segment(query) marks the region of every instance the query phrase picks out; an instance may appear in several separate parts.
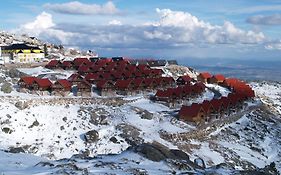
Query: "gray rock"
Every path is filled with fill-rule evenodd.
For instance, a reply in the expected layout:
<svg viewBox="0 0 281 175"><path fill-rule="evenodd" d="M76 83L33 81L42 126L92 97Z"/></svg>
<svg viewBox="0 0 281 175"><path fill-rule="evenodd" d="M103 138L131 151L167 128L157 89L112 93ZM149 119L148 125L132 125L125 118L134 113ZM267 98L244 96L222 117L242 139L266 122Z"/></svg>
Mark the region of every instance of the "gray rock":
<svg viewBox="0 0 281 175"><path fill-rule="evenodd" d="M8 134L10 134L14 131L13 130L7 127L3 127L5 128L2 128L2 131Z"/></svg>
<svg viewBox="0 0 281 175"><path fill-rule="evenodd" d="M187 154L180 150L171 150L167 147L157 142L152 142L154 143L145 143L140 145L135 148L136 152L140 153L145 157L150 160L155 161L160 161L169 159L174 160L182 160L190 162L189 160L189 156Z"/></svg>
<svg viewBox="0 0 281 175"><path fill-rule="evenodd" d="M19 101L15 103L15 107L16 107L21 110L23 110L27 108L28 106L29 105L25 102Z"/></svg>
<svg viewBox="0 0 281 175"><path fill-rule="evenodd" d="M110 140L111 142L116 143L119 141L115 138L117 137L111 137Z"/></svg>
<svg viewBox="0 0 281 175"><path fill-rule="evenodd" d="M123 123L118 125L117 126L116 128L121 131L120 137L124 138L127 143L133 146L135 146L143 143L144 140L141 138L140 137L140 130L137 128L131 125L130 125Z"/></svg>
<svg viewBox="0 0 281 175"><path fill-rule="evenodd" d="M170 150L172 154L174 154L177 159L184 160L190 160L188 155L184 152L180 150L170 149L172 150Z"/></svg>
<svg viewBox="0 0 281 175"><path fill-rule="evenodd" d="M23 74L15 68L13 68L6 72L6 73L9 77L14 78L21 78L19 77L23 75Z"/></svg>
<svg viewBox="0 0 281 175"><path fill-rule="evenodd" d="M10 147L8 151L8 152L13 153L25 153L25 150L21 147Z"/></svg>
<svg viewBox="0 0 281 175"><path fill-rule="evenodd" d="M5 93L11 93L12 92L12 88L10 83L3 83L1 87L1 91Z"/></svg>
<svg viewBox="0 0 281 175"><path fill-rule="evenodd" d="M143 144L139 146L136 149L137 152L140 153L146 158L153 161L157 161L158 162L166 159L166 158L162 153L161 151L160 151L156 148L150 144Z"/></svg>
<svg viewBox="0 0 281 175"><path fill-rule="evenodd" d="M146 110L144 110L141 115L141 118L144 119L151 120L153 118L153 114Z"/></svg>
<svg viewBox="0 0 281 175"><path fill-rule="evenodd" d="M92 131L87 131L89 132L85 133L84 138L87 143L92 143L97 142L99 138L99 134L98 131L94 130L90 130Z"/></svg>
<svg viewBox="0 0 281 175"><path fill-rule="evenodd" d="M95 125L106 125L108 124L107 117L106 115L99 115L94 112L92 112L91 115L90 123L91 123Z"/></svg>
<svg viewBox="0 0 281 175"><path fill-rule="evenodd" d="M36 120L31 124L33 125L31 125L27 128L32 128L36 126L39 126L39 122Z"/></svg>

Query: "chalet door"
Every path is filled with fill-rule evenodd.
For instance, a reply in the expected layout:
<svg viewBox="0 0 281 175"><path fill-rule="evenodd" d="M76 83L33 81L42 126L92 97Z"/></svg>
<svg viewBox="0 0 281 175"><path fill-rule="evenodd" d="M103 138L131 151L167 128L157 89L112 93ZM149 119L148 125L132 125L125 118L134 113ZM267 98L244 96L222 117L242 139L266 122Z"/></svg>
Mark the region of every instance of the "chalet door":
<svg viewBox="0 0 281 175"><path fill-rule="evenodd" d="M78 86L74 85L75 86L72 86L71 91L75 97L76 95L77 97L78 91Z"/></svg>

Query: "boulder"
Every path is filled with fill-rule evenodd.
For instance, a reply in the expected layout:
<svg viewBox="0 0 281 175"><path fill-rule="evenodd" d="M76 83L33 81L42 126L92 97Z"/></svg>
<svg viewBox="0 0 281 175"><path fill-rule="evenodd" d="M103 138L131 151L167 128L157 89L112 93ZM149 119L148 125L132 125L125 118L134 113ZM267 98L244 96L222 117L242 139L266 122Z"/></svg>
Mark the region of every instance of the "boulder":
<svg viewBox="0 0 281 175"><path fill-rule="evenodd" d="M8 134L10 134L14 131L13 130L7 127L3 127L2 130L4 132Z"/></svg>
<svg viewBox="0 0 281 175"><path fill-rule="evenodd" d="M1 91L5 93L11 93L12 91L12 86L11 88L12 85L11 84L6 82L7 83L3 83L1 87Z"/></svg>
<svg viewBox="0 0 281 175"><path fill-rule="evenodd" d="M189 161L189 157L187 154L180 150L174 150L176 149L171 150L167 147L157 142L152 142L154 143L145 143L138 146L135 149L136 152L139 153L148 159L154 161L160 161L168 159L175 160L184 160Z"/></svg>
<svg viewBox="0 0 281 175"><path fill-rule="evenodd" d="M16 107L21 110L26 109L28 106L29 105L25 102L19 101L15 103L15 107Z"/></svg>
<svg viewBox="0 0 281 175"><path fill-rule="evenodd" d="M144 119L151 120L153 117L153 113L148 112L150 111L144 110L141 115L141 118Z"/></svg>
<svg viewBox="0 0 281 175"><path fill-rule="evenodd" d="M146 158L150 160L158 162L166 159L166 157L160 152L162 151L160 151L150 144L144 143L146 144L142 144L136 148L136 150L139 154L140 153Z"/></svg>
<svg viewBox="0 0 281 175"><path fill-rule="evenodd" d="M13 153L25 153L25 150L21 147L10 147L8 151L8 152Z"/></svg>
<svg viewBox="0 0 281 175"><path fill-rule="evenodd" d="M85 133L84 138L87 143L93 143L97 142L99 138L99 134L98 131L94 130L90 130L92 131L87 131L89 132Z"/></svg>
<svg viewBox="0 0 281 175"><path fill-rule="evenodd" d="M100 115L94 112L91 113L90 123L94 124L95 125L106 125L108 124L107 117L106 115Z"/></svg>
<svg viewBox="0 0 281 175"><path fill-rule="evenodd" d="M184 152L180 150L172 149L170 150L172 154L174 154L177 159L184 160L190 160L188 155Z"/></svg>
<svg viewBox="0 0 281 175"><path fill-rule="evenodd" d="M114 137L114 136L110 138L110 141L114 143L117 143L119 141L115 138L117 137Z"/></svg>
<svg viewBox="0 0 281 175"><path fill-rule="evenodd" d="M135 146L143 143L144 140L141 138L140 137L140 130L134 126L126 124L127 123L123 123L118 125L117 124L116 128L121 131L120 137L124 138L127 143L133 146Z"/></svg>

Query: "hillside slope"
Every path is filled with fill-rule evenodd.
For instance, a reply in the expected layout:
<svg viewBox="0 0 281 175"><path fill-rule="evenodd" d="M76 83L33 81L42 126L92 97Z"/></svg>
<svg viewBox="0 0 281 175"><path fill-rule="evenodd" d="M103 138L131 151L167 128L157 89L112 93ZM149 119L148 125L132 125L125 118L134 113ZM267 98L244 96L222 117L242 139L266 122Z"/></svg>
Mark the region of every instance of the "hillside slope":
<svg viewBox="0 0 281 175"><path fill-rule="evenodd" d="M88 172L105 174L110 171L119 174L135 174L134 171L144 171L150 174L163 174L175 172L183 172L187 169L181 169L165 161L153 162L134 152L126 149L145 143L157 142L171 149L180 149L189 155L191 161L199 157L203 159L207 167L213 167L203 171L217 171L214 165L221 164L222 171L233 172L232 168L240 170L256 170L270 164L272 162L276 162L276 167L280 171L281 144L280 135L281 131L280 116L280 83L251 83L259 97L254 101L248 102L249 108L245 111L224 119L198 127L189 123L185 123L175 118L179 107L171 108L159 103L152 102L147 95L140 95L125 97L121 96L112 98L99 97L94 93L95 98L78 98L71 95L65 98L53 96L42 96L20 93L14 90L9 94L1 92L0 105L1 116L0 145L1 150L11 152L16 154L0 152L2 158L0 172L6 174L34 174L40 172L47 174L68 171L76 171L81 174ZM201 96L191 101L198 102L215 97L213 92L208 90ZM16 81L4 71L1 75L5 80L12 84ZM223 88L214 87L222 94L227 95L228 91ZM85 159L71 158L74 154L83 155ZM178 74L165 69L165 74ZM33 166L42 161L46 164ZM120 155L101 156L99 155L120 154ZM199 171L195 167L194 172ZM98 156L94 159L90 158Z"/></svg>

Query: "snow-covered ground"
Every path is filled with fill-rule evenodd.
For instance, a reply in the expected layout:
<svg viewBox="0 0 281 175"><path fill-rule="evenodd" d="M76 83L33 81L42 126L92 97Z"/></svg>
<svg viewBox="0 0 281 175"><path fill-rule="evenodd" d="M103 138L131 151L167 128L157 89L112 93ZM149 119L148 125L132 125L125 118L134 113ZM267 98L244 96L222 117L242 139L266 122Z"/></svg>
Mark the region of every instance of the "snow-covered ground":
<svg viewBox="0 0 281 175"><path fill-rule="evenodd" d="M268 82L264 82L258 83L254 82L250 84L253 88L258 96L262 98L260 99L264 102L263 103L272 105L277 111L281 116L281 84L279 83Z"/></svg>
<svg viewBox="0 0 281 175"><path fill-rule="evenodd" d="M42 78L50 78L50 76L54 76L58 79L66 79L71 75L77 71L69 70L65 70L59 69L53 70L49 69L39 66L40 67L30 68L18 68L19 71L31 76L36 76L34 77L40 76Z"/></svg>
<svg viewBox="0 0 281 175"><path fill-rule="evenodd" d="M95 156L103 154L122 154L114 156L103 156L102 160L94 160L96 165L100 162L121 162L122 170L97 167L93 168L90 162L78 162L79 167L84 167L91 173L98 174L103 172L125 174L130 174L129 166L145 169L151 174L167 174L171 168L161 162L157 163L148 160L134 153L122 152L130 146L127 139L141 139L145 142L151 142L156 141L172 149L182 149L188 153L192 160L199 156L203 159L208 167L225 162L233 164L236 168L246 169L252 166L262 167L274 161L277 165L278 169L281 170L280 135L280 121L273 116L258 110L244 115L237 121L217 126L215 130L205 137L198 137L191 140L184 140L180 143L161 137L161 133L175 134L197 132L196 127L177 120L174 115L177 109L168 107L157 102L150 101L147 97L141 95L125 97L109 98L94 96L93 102L83 103L80 98L71 96L66 100L53 96L40 96L22 93L13 90L11 94L0 93L0 150L7 150L20 147L32 154L11 154L0 151L0 174L45 174L56 173L57 169L34 165L42 161L58 164L55 159L69 158L75 154L79 154L87 152L89 156ZM273 107L280 112L280 84L260 83L252 83L251 85L263 102ZM20 70L30 75L37 76L43 74L60 74L61 72L47 70L41 67L33 69ZM211 100L215 95L213 91L206 89L202 96L184 103L200 103L204 100ZM85 133L94 130L98 132L99 137L94 143L88 143L84 138ZM227 96L228 90L219 86L207 84L208 88L216 89L223 96ZM26 108L20 109L14 105L19 101L29 103ZM72 72L66 72L65 77L69 76ZM248 102L253 106L257 103ZM7 78L3 73L0 76ZM130 160L125 163L125 158ZM101 117L105 120L101 123Z"/></svg>

